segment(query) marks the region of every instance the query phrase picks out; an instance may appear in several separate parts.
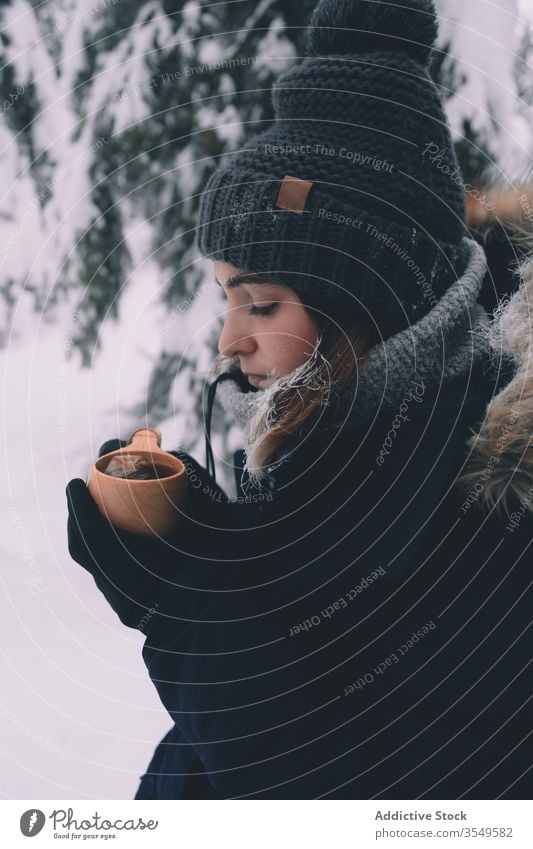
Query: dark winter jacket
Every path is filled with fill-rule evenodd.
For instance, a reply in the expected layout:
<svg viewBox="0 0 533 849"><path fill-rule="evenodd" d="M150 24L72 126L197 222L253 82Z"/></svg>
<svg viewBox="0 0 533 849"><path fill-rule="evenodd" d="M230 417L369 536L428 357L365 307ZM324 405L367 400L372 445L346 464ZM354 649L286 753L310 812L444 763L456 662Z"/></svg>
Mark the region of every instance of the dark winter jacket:
<svg viewBox="0 0 533 849"><path fill-rule="evenodd" d="M533 379L528 371L533 324L522 333L521 362L506 370L484 363L465 376L413 397L400 420L398 407L385 404L369 420L325 418L322 425L287 443L285 461L267 476L261 490L247 488L241 451L234 456L240 500L228 498L203 467L186 452L177 452L187 465L189 496L184 521L171 540L151 540L116 530L98 513L81 479L69 483L69 551L90 572L123 623L144 633L143 660L173 724L155 752L137 791L136 799L265 798L524 799L533 793L533 628L533 461L530 443L533 421Z"/></svg>

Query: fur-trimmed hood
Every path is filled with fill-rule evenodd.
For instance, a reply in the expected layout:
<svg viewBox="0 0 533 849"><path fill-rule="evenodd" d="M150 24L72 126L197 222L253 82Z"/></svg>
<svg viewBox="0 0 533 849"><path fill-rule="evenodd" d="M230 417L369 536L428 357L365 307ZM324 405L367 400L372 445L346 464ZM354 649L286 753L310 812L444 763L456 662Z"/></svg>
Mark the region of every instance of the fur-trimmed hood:
<svg viewBox="0 0 533 849"><path fill-rule="evenodd" d="M514 364L513 377L489 402L479 430L467 440L469 454L466 471L461 478L461 483L488 510L495 508L511 516L515 511L522 517L527 510L533 513L533 257L520 267L520 283L513 295L501 301L486 332L493 359L497 362L507 358Z"/></svg>

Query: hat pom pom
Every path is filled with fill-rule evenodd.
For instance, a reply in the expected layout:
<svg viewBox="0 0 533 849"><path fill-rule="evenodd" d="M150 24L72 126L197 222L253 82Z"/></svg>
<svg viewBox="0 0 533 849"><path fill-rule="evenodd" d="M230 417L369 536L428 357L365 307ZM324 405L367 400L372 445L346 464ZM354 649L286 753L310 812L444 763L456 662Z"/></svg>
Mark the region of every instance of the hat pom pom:
<svg viewBox="0 0 533 849"><path fill-rule="evenodd" d="M308 54L312 56L388 51L406 54L427 67L432 49L437 37L438 27L433 0L320 0L312 16L307 38Z"/></svg>

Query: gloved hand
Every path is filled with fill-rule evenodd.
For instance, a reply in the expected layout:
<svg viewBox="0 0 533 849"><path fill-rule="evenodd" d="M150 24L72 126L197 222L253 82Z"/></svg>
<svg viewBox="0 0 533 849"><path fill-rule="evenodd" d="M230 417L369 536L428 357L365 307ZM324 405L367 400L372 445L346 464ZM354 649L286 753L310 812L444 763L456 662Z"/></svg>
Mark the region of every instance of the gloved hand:
<svg viewBox="0 0 533 849"><path fill-rule="evenodd" d="M164 547L160 540L133 534L114 527L100 512L92 498L84 481L80 479L74 479L67 484L68 521L67 525L68 549L71 557L92 575L97 585L124 624L137 628L159 597L169 587L167 582L176 566L172 547Z"/></svg>
<svg viewBox="0 0 533 849"><path fill-rule="evenodd" d="M99 450L98 456L101 457L105 454L118 450L127 446L128 445L127 441L118 439L113 439L107 441L103 443Z"/></svg>
<svg viewBox="0 0 533 849"><path fill-rule="evenodd" d="M182 461L185 466L188 480L186 505L184 511L187 518L193 521L199 531L203 525L207 526L224 527L228 521L229 511L229 499L225 493L209 474L206 469L189 454L182 450L168 452Z"/></svg>
<svg viewBox="0 0 533 849"><path fill-rule="evenodd" d="M111 552L118 553L122 545L121 536L123 532L111 525L107 519L102 515L94 502L84 481L80 478L69 481L66 489L68 512L68 523L67 527L69 551L72 557L93 575L98 569L100 562L104 562L109 557ZM105 442L99 450L99 457L126 446L126 441L116 439ZM126 554L127 549L121 553Z"/></svg>
<svg viewBox="0 0 533 849"><path fill-rule="evenodd" d="M221 488L212 478L203 466L184 450L166 452L184 462L188 479L187 502L184 513L196 522L200 523L204 521L209 522L220 518L221 510L218 505L228 503L228 497ZM120 440L109 440L101 446L99 456L125 447L128 443Z"/></svg>
<svg viewBox="0 0 533 849"><path fill-rule="evenodd" d="M152 608L156 600L169 591L173 586L185 552L197 548L192 537L198 532L204 542L210 524L220 527L224 510L229 508L227 497L198 462L185 451L170 452L184 463L188 478L187 500L182 521L174 534L164 539L136 534L114 527L99 510L83 480L79 478L71 480L66 487L68 510L68 550L73 559L91 573L97 585L124 623L137 628L147 609ZM99 456L126 446L126 442L119 440L109 440L100 447Z"/></svg>
<svg viewBox="0 0 533 849"><path fill-rule="evenodd" d="M175 573L177 558L175 548L165 540L132 533L113 526L100 511L92 498L85 482L79 478L70 481L66 488L68 511L67 533L69 553L74 560L91 573L97 585L124 623L137 628L147 609L153 606L154 599L168 588L168 582ZM109 440L102 445L98 457L126 446L127 442L120 440Z"/></svg>

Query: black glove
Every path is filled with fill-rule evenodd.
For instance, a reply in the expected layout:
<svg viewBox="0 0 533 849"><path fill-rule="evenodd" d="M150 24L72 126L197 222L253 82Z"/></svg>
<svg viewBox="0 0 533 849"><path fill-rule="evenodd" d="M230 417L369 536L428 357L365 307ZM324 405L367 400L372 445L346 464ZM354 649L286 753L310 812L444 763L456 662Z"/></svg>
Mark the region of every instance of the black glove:
<svg viewBox="0 0 533 849"><path fill-rule="evenodd" d="M66 488L68 511L67 533L69 553L74 560L91 573L97 585L123 622L131 627L138 627L147 610L152 607L159 594L168 589L168 582L175 573L178 558L174 548L161 539L132 533L115 527L99 510L83 480L79 478L70 481ZM127 442L120 440L110 440L101 445L99 457L126 446Z"/></svg>
<svg viewBox="0 0 533 849"><path fill-rule="evenodd" d="M219 485L215 482L206 469L184 450L166 452L182 461L185 466L188 480L187 499L184 511L187 517L191 518L198 523L215 521L220 518L222 511L218 505L227 504L229 499ZM125 447L128 443L120 440L109 440L101 446L99 456Z"/></svg>
<svg viewBox="0 0 533 849"><path fill-rule="evenodd" d="M102 515L92 498L84 481L79 478L69 481L66 490L68 509L68 519L67 528L69 553L74 560L91 573L97 586L103 593L124 624L137 628L144 616L167 586L162 578L167 577L172 573L172 549L167 546L167 550L161 547L161 541L125 531L114 526Z"/></svg>
<svg viewBox="0 0 533 849"><path fill-rule="evenodd" d="M123 440L117 439L112 439L114 440L109 440L102 444L100 448L98 456L101 457L105 454L115 451L127 446L128 442Z"/></svg>
<svg viewBox="0 0 533 849"><path fill-rule="evenodd" d="M187 496L183 519L174 534L164 539L131 533L114 526L99 510L83 480L79 478L71 480L66 487L68 510L68 549L71 557L92 575L96 583L124 624L137 628L148 610L173 587L183 558L183 551L195 550L194 536L199 530L201 538L205 537L204 525L223 525L225 512L230 506L227 497L198 462L184 451L170 452L185 464L188 479ZM109 440L100 447L99 456L126 446L126 442L119 440Z"/></svg>
<svg viewBox="0 0 533 849"><path fill-rule="evenodd" d="M227 522L229 500L226 494L214 480L205 468L198 463L192 456L183 450L167 452L182 461L185 466L188 480L186 505L184 510L186 517L194 522L199 530L202 525L220 527L224 527Z"/></svg>

